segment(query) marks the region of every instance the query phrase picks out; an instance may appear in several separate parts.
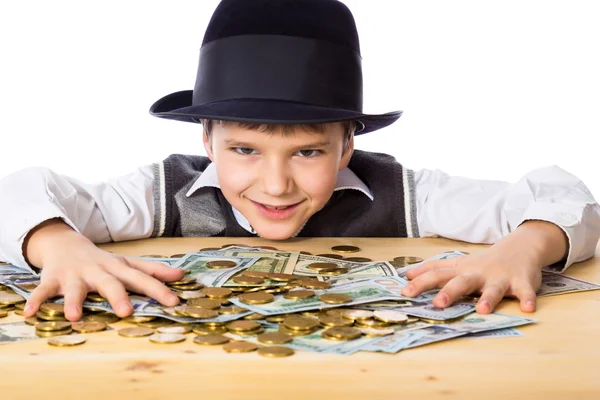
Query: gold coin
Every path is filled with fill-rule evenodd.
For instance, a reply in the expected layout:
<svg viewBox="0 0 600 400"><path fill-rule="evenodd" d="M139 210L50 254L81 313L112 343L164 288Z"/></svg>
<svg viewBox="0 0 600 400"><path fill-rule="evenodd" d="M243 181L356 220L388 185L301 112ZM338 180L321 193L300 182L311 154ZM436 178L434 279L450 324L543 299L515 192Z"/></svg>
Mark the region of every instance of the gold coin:
<svg viewBox="0 0 600 400"><path fill-rule="evenodd" d="M271 358L280 358L290 356L295 353L293 349L287 347L281 346L268 346L266 347L259 348L257 352L259 355Z"/></svg>
<svg viewBox="0 0 600 400"><path fill-rule="evenodd" d="M197 283L193 283L184 285L174 285L168 286L172 289L182 291L196 291L205 287L202 283L195 282Z"/></svg>
<svg viewBox="0 0 600 400"><path fill-rule="evenodd" d="M391 310L375 310L374 313L374 318L381 321L388 323L396 323L394 324L403 323L407 323L408 317L406 314L399 311Z"/></svg>
<svg viewBox="0 0 600 400"><path fill-rule="evenodd" d="M195 326L192 331L196 334L199 335L218 335L223 334L228 332L226 328L222 327L211 327L199 326Z"/></svg>
<svg viewBox="0 0 600 400"><path fill-rule="evenodd" d="M172 344L181 342L186 340L186 336L182 334L174 333L160 333L149 336L149 340L154 343L161 344Z"/></svg>
<svg viewBox="0 0 600 400"><path fill-rule="evenodd" d="M311 330L294 330L284 327L286 326L280 325L278 329L279 333L286 334L290 336L305 336L309 335L313 333L317 330L316 328Z"/></svg>
<svg viewBox="0 0 600 400"><path fill-rule="evenodd" d="M279 323L284 321L289 315L290 314L282 314L278 315L275 315L266 317L265 320L268 322L275 323Z"/></svg>
<svg viewBox="0 0 600 400"><path fill-rule="evenodd" d="M305 251L300 251L300 254L307 255L312 255L312 253Z"/></svg>
<svg viewBox="0 0 600 400"><path fill-rule="evenodd" d="M387 327L391 324L382 321L374 320L357 320L355 321L355 325L356 327L367 328L380 328Z"/></svg>
<svg viewBox="0 0 600 400"><path fill-rule="evenodd" d="M202 323L204 327L205 326L210 327L212 328L219 327L225 327L225 322L206 321Z"/></svg>
<svg viewBox="0 0 600 400"><path fill-rule="evenodd" d="M228 307L222 307L218 309L217 310L219 314L224 315L233 315L242 313L247 311L247 309L241 307L235 306L232 306Z"/></svg>
<svg viewBox="0 0 600 400"><path fill-rule="evenodd" d="M214 298L220 299L229 297L232 293L231 289L219 287L206 287L208 288L203 288L200 292L204 294L208 297L212 299L216 299Z"/></svg>
<svg viewBox="0 0 600 400"><path fill-rule="evenodd" d="M72 329L77 332L80 333L88 333L99 332L104 330L108 327L105 323L101 322L80 322L72 324Z"/></svg>
<svg viewBox="0 0 600 400"><path fill-rule="evenodd" d="M118 331L118 335L125 337L132 338L137 338L142 337L149 336L155 333L154 329L141 327L131 327L127 328L123 328Z"/></svg>
<svg viewBox="0 0 600 400"><path fill-rule="evenodd" d="M248 270L244 270L240 275L246 276L249 277L260 278L264 279L266 277L267 273L268 272L256 271Z"/></svg>
<svg viewBox="0 0 600 400"><path fill-rule="evenodd" d="M318 271L323 270L334 268L339 268L338 264L327 262L315 262L317 263L312 263L308 265L307 264L307 268L318 272Z"/></svg>
<svg viewBox="0 0 600 400"><path fill-rule="evenodd" d="M293 337L283 333L279 332L270 332L268 333L263 333L257 336L257 340L262 343L271 345L274 344L284 344L289 343L293 341Z"/></svg>
<svg viewBox="0 0 600 400"><path fill-rule="evenodd" d="M322 290L331 288L331 283L327 282L322 282L315 279L311 280L306 280L302 281L302 285L304 288L311 289Z"/></svg>
<svg viewBox="0 0 600 400"><path fill-rule="evenodd" d="M294 290L284 294L283 296L285 299L294 300L300 300L309 298L315 296L315 292L311 290Z"/></svg>
<svg viewBox="0 0 600 400"><path fill-rule="evenodd" d="M338 254L325 253L323 254L317 254L318 257L321 257L334 259L338 259L340 260L344 258L342 255Z"/></svg>
<svg viewBox="0 0 600 400"><path fill-rule="evenodd" d="M218 260L216 261L210 261L206 263L206 267L212 269L221 269L232 268L236 266L237 264L236 262L228 260Z"/></svg>
<svg viewBox="0 0 600 400"><path fill-rule="evenodd" d="M139 257L146 258L170 258L165 255L151 254L149 255L143 255Z"/></svg>
<svg viewBox="0 0 600 400"><path fill-rule="evenodd" d="M18 303L13 306L17 309L24 310L24 306L25 308L26 303Z"/></svg>
<svg viewBox="0 0 600 400"><path fill-rule="evenodd" d="M463 319L464 316L460 316L462 317L452 318L453 319L440 320L425 318L419 318L420 321L432 324L446 324L458 321Z"/></svg>
<svg viewBox="0 0 600 400"><path fill-rule="evenodd" d="M0 310L0 318L3 318L8 316L8 311L4 310Z"/></svg>
<svg viewBox="0 0 600 400"><path fill-rule="evenodd" d="M180 299L185 300L193 299L198 298L204 298L207 296L199 291L183 291L181 292L175 292L175 293Z"/></svg>
<svg viewBox="0 0 600 400"><path fill-rule="evenodd" d="M64 315L60 316L51 316L40 311L39 310L36 314L36 317L41 320L48 321L66 321L66 319Z"/></svg>
<svg viewBox="0 0 600 400"><path fill-rule="evenodd" d="M46 322L40 323L35 326L36 330L49 332L50 331L59 331L72 328L71 327L71 323L69 322L57 321L48 321L50 322Z"/></svg>
<svg viewBox="0 0 600 400"><path fill-rule="evenodd" d="M259 285L264 283L264 279L263 278L255 277L244 275L239 275L232 278L232 281L239 284L248 285Z"/></svg>
<svg viewBox="0 0 600 400"><path fill-rule="evenodd" d="M182 253L180 254L174 254L169 257L170 258L182 258L186 256L187 255Z"/></svg>
<svg viewBox="0 0 600 400"><path fill-rule="evenodd" d="M319 320L320 324L327 327L348 327L353 325L353 321L339 317L337 317L326 315L320 315Z"/></svg>
<svg viewBox="0 0 600 400"><path fill-rule="evenodd" d="M353 340L359 338L362 334L360 330L355 328L347 327L337 327L335 328L330 328L322 332L321 336L326 339Z"/></svg>
<svg viewBox="0 0 600 400"><path fill-rule="evenodd" d="M141 322L137 323L137 326L140 327L148 328L152 329L156 329L160 327L169 326L173 324L173 321L164 319L156 319L154 320L145 322Z"/></svg>
<svg viewBox="0 0 600 400"><path fill-rule="evenodd" d="M232 247L239 247L248 248L252 248L254 247L246 244L225 244L221 246L221 248Z"/></svg>
<svg viewBox="0 0 600 400"><path fill-rule="evenodd" d="M86 300L92 302L103 302L107 300L102 296L100 294L93 292L91 292L87 294Z"/></svg>
<svg viewBox="0 0 600 400"><path fill-rule="evenodd" d="M177 281L165 282L166 285L171 286L182 286L197 283L196 278L183 278Z"/></svg>
<svg viewBox="0 0 600 400"><path fill-rule="evenodd" d="M196 336L193 340L194 343L201 345L220 345L228 343L231 340L225 336L213 334L208 334L210 335L204 335Z"/></svg>
<svg viewBox="0 0 600 400"><path fill-rule="evenodd" d="M297 277L291 274L279 273L267 273L266 278L276 281L281 282L287 282L296 278Z"/></svg>
<svg viewBox="0 0 600 400"><path fill-rule="evenodd" d="M205 247L207 248L202 248L197 251L199 252L212 251L216 251L221 249L222 248L212 247Z"/></svg>
<svg viewBox="0 0 600 400"><path fill-rule="evenodd" d="M0 291L0 304L9 305L13 305L19 303L26 302L25 298L18 294L5 291Z"/></svg>
<svg viewBox="0 0 600 400"><path fill-rule="evenodd" d="M68 334L72 333L72 329L69 328L67 329L56 331L42 331L36 330L35 334L39 337L46 338L65 335L70 335Z"/></svg>
<svg viewBox="0 0 600 400"><path fill-rule="evenodd" d="M361 320L365 320L373 318L373 311L365 310L358 310L352 309L350 310L343 310L341 314L341 317L352 321Z"/></svg>
<svg viewBox="0 0 600 400"><path fill-rule="evenodd" d="M218 308L221 307L221 303L218 301L206 298L197 298L195 299L189 299L187 303L188 306L192 306L204 309L209 309L213 310Z"/></svg>
<svg viewBox="0 0 600 400"><path fill-rule="evenodd" d="M424 261L422 258L413 256L401 256L393 258L393 261L404 267L408 265L419 263Z"/></svg>
<svg viewBox="0 0 600 400"><path fill-rule="evenodd" d="M188 325L177 324L179 325L166 326L157 328L157 332L160 333L173 333L186 334L192 331L192 327Z"/></svg>
<svg viewBox="0 0 600 400"><path fill-rule="evenodd" d="M340 246L335 246L331 247L331 250L335 252L342 253L350 253L359 252L361 249L359 247L348 245L338 245Z"/></svg>
<svg viewBox="0 0 600 400"><path fill-rule="evenodd" d="M342 304L352 302L352 297L348 295L344 294L324 294L320 296L319 295L319 300L325 303L330 304Z"/></svg>
<svg viewBox="0 0 600 400"><path fill-rule="evenodd" d="M218 316L218 312L214 310L201 308L193 306L176 306L175 311L180 315L189 317L202 319L215 318Z"/></svg>
<svg viewBox="0 0 600 400"><path fill-rule="evenodd" d="M245 320L261 320L265 318L265 316L261 314L257 313L253 313L248 315L242 318Z"/></svg>
<svg viewBox="0 0 600 400"><path fill-rule="evenodd" d="M258 345L249 342L243 341L238 341L236 342L230 342L223 346L224 350L229 353L245 353L254 351L258 349Z"/></svg>
<svg viewBox="0 0 600 400"><path fill-rule="evenodd" d="M24 311L20 309L15 308L14 311L15 315L24 316Z"/></svg>
<svg viewBox="0 0 600 400"><path fill-rule="evenodd" d="M124 322L134 323L147 322L155 320L158 317L152 316L130 316L123 319Z"/></svg>
<svg viewBox="0 0 600 400"><path fill-rule="evenodd" d="M322 269L318 271L318 274L323 275L329 276L334 275L339 275L344 274L349 272L350 271L346 268L342 267L338 267L334 268Z"/></svg>
<svg viewBox="0 0 600 400"><path fill-rule="evenodd" d="M274 297L272 294L264 293L246 293L239 296L237 299L243 303L252 305L253 304L263 304L270 303L274 301Z"/></svg>
<svg viewBox="0 0 600 400"><path fill-rule="evenodd" d="M406 324L410 324L415 323L419 321L419 318L415 317L409 316L407 322L406 320Z"/></svg>
<svg viewBox="0 0 600 400"><path fill-rule="evenodd" d="M283 327L296 331L302 331L315 329L319 326L319 322L317 319L305 317L297 316L292 316L285 319L282 323Z"/></svg>
<svg viewBox="0 0 600 400"><path fill-rule="evenodd" d="M229 331L235 332L246 331L250 331L255 330L261 327L261 324L255 321L239 320L241 321L234 321L227 324L226 327Z"/></svg>
<svg viewBox="0 0 600 400"><path fill-rule="evenodd" d="M368 262L372 262L373 260L369 258L365 257L346 257L344 260L346 261L363 263Z"/></svg>
<svg viewBox="0 0 600 400"><path fill-rule="evenodd" d="M80 345L86 342L86 338L81 335L71 335L67 336L60 336L49 338L47 342L49 345L59 347L68 347L73 346Z"/></svg>
<svg viewBox="0 0 600 400"><path fill-rule="evenodd" d="M260 246L257 248L263 249L275 251L279 251L278 249L272 246Z"/></svg>
<svg viewBox="0 0 600 400"><path fill-rule="evenodd" d="M29 317L28 317L24 320L27 325L32 325L32 326L42 322L37 317L33 316Z"/></svg>
<svg viewBox="0 0 600 400"><path fill-rule="evenodd" d="M107 324L112 324L117 322L121 319L116 315L108 313L99 313L97 314L90 315L86 315L83 317L83 321L88 322L103 322Z"/></svg>
<svg viewBox="0 0 600 400"><path fill-rule="evenodd" d="M360 328L360 331L366 336L371 337L386 336L391 335L395 333L395 330L392 328Z"/></svg>
<svg viewBox="0 0 600 400"><path fill-rule="evenodd" d="M235 332L236 335L243 336L252 336L256 335L261 334L264 332L264 328L262 326L258 328L250 331L241 331Z"/></svg>
<svg viewBox="0 0 600 400"><path fill-rule="evenodd" d="M41 303L39 310L50 316L60 316L64 315L64 306L63 304L53 303L43 303L42 305Z"/></svg>

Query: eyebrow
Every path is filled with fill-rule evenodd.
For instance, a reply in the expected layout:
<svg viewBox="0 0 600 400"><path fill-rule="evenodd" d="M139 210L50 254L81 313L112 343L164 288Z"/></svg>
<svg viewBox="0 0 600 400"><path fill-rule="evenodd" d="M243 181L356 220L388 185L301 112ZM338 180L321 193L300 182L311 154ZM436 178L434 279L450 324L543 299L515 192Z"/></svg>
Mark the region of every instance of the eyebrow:
<svg viewBox="0 0 600 400"><path fill-rule="evenodd" d="M226 146L245 148L255 148L256 145L247 142L237 141L239 140L226 139L225 142ZM330 141L325 140L323 141L309 143L298 146L295 147L298 149L304 149L321 147L325 147L330 145Z"/></svg>

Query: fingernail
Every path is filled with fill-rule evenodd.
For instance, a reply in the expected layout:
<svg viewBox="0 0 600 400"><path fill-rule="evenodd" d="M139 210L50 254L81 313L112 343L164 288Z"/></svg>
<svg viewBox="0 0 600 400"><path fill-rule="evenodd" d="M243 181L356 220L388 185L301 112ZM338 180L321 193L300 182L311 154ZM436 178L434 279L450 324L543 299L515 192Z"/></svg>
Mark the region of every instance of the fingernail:
<svg viewBox="0 0 600 400"><path fill-rule="evenodd" d="M32 311L33 310L33 306L29 304L26 304L23 311L25 315L26 314Z"/></svg>
<svg viewBox="0 0 600 400"><path fill-rule="evenodd" d="M405 293L409 294L409 295L413 294L414 290L414 287L411 285L407 285L404 289Z"/></svg>
<svg viewBox="0 0 600 400"><path fill-rule="evenodd" d="M129 303L125 301L124 301L120 303L118 307L119 312L123 314L128 313L130 309Z"/></svg>
<svg viewBox="0 0 600 400"><path fill-rule="evenodd" d="M442 305L446 305L449 301L449 297L444 293L441 293L437 296L439 296L439 301L440 301Z"/></svg>
<svg viewBox="0 0 600 400"><path fill-rule="evenodd" d="M78 315L79 311L80 311L78 306L74 305L70 305L72 306L69 306L68 311L69 315L73 315L72 316Z"/></svg>
<svg viewBox="0 0 600 400"><path fill-rule="evenodd" d="M482 300L480 304L487 309L491 309L491 304L486 300Z"/></svg>
<svg viewBox="0 0 600 400"><path fill-rule="evenodd" d="M526 306L531 308L534 309L535 309L535 303L533 301L529 300L528 302L527 300Z"/></svg>

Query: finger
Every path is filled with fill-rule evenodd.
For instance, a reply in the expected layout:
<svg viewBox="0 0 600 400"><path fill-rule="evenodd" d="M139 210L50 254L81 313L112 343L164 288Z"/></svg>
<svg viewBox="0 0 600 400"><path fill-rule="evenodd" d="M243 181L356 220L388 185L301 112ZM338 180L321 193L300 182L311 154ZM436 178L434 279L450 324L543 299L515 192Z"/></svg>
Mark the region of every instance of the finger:
<svg viewBox="0 0 600 400"><path fill-rule="evenodd" d="M176 281L181 279L185 276L185 271L169 267L161 263L138 259L131 257L125 257L125 261L129 266L161 281L166 282Z"/></svg>
<svg viewBox="0 0 600 400"><path fill-rule="evenodd" d="M452 258L443 260L434 260L425 262L420 266L413 269L409 269L406 273L406 277L411 280L427 272L440 269L450 268L454 268L456 265L456 258Z"/></svg>
<svg viewBox="0 0 600 400"><path fill-rule="evenodd" d="M101 295L108 300L116 314L120 317L125 317L131 314L133 310L130 300L122 283L118 281L115 277L105 272L97 272L87 283L97 291Z"/></svg>
<svg viewBox="0 0 600 400"><path fill-rule="evenodd" d="M142 293L154 299L167 306L174 306L179 303L179 299L171 290L158 280L136 269L119 264L119 265L110 267L109 271L123 283L128 289L138 293Z"/></svg>
<svg viewBox="0 0 600 400"><path fill-rule="evenodd" d="M517 286L513 291L514 295L520 300L520 305L521 311L526 312L534 312L536 309L536 293L533 287L529 284L524 284L521 286Z"/></svg>
<svg viewBox="0 0 600 400"><path fill-rule="evenodd" d="M23 317L30 317L34 315L38 312L40 305L48 299L57 295L59 290L58 283L53 280L48 282L43 282L37 287L33 291L28 299L23 311Z"/></svg>
<svg viewBox="0 0 600 400"><path fill-rule="evenodd" d="M433 300L433 305L439 308L443 308L449 306L464 295L470 294L480 289L482 285L481 278L477 275L459 275L449 281L440 291Z"/></svg>
<svg viewBox="0 0 600 400"><path fill-rule="evenodd" d="M70 321L79 321L82 316L82 304L87 295L87 287L84 281L78 278L72 278L64 287L63 292L65 305L64 310L66 319Z"/></svg>
<svg viewBox="0 0 600 400"><path fill-rule="evenodd" d="M501 282L498 282L486 285L483 289L479 300L476 306L476 312L483 314L488 314L492 312L498 304L503 298L508 288L508 284Z"/></svg>
<svg viewBox="0 0 600 400"><path fill-rule="evenodd" d="M402 293L404 296L414 297L425 291L438 287L440 287L447 283L450 279L454 278L456 274L456 270L452 268L446 268L444 269L433 270L421 275L420 275L403 288Z"/></svg>

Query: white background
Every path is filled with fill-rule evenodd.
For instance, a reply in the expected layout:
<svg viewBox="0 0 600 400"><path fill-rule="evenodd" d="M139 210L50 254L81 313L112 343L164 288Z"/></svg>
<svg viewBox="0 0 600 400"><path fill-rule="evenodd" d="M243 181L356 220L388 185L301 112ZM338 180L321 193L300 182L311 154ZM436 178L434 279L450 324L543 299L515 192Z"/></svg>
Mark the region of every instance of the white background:
<svg viewBox="0 0 600 400"><path fill-rule="evenodd" d="M439 168L451 174L476 178L515 181L533 168L556 164L581 178L596 196L600 196L600 177L597 173L598 136L600 132L600 14L594 1L508 1L444 1L346 0L356 19L361 39L365 88L364 111L372 114L404 109L404 116L391 127L356 138L356 148L392 153L409 169ZM203 154L200 125L159 119L148 115L149 106L163 95L194 87L199 50L206 26L218 0L176 1L61 1L5 1L0 7L0 138L2 158L0 177L28 166L47 166L58 172L91 182L128 173L136 167L161 160L172 153Z"/></svg>

